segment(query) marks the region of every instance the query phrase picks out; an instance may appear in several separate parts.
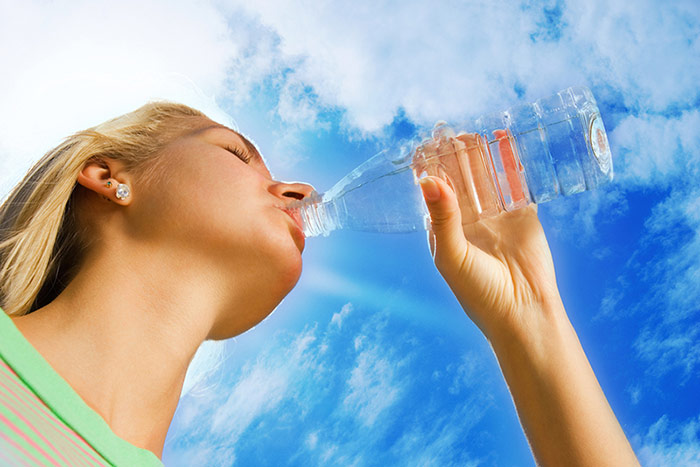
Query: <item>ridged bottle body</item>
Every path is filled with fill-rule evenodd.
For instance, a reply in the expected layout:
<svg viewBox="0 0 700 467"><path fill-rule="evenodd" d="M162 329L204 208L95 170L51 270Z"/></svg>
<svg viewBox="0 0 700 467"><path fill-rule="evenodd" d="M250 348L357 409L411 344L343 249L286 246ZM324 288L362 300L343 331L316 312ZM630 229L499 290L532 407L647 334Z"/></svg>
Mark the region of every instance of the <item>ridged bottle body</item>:
<svg viewBox="0 0 700 467"><path fill-rule="evenodd" d="M483 116L475 121L456 126L459 132L444 122L438 122L429 136L419 141L408 141L381 152L355 169L322 196L317 193L292 207L292 211L299 218L307 236L326 235L332 230L345 229L381 232L409 232L429 227L427 212L416 180L424 174L439 176L447 181L457 194L464 225L508 211L521 208L532 202L539 203L593 189L613 179L612 159L603 123L594 98L586 87L573 87L530 104L521 104L504 111Z"/></svg>

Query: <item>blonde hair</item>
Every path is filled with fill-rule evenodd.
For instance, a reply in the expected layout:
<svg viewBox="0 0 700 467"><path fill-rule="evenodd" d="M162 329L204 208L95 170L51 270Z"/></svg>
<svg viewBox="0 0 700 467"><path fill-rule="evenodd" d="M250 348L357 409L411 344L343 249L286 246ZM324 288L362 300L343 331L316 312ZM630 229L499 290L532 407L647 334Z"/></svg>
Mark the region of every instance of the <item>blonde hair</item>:
<svg viewBox="0 0 700 467"><path fill-rule="evenodd" d="M77 177L87 161L107 157L121 161L127 170L134 171L139 182L152 182L157 180L161 158L155 157L160 150L177 137L193 127L193 117L206 117L203 113L184 105L161 101L149 103L133 111L86 130L75 133L42 157L13 189L0 207L0 306L10 316L23 316L53 301L74 276L90 243L84 226L79 225L73 207Z"/></svg>

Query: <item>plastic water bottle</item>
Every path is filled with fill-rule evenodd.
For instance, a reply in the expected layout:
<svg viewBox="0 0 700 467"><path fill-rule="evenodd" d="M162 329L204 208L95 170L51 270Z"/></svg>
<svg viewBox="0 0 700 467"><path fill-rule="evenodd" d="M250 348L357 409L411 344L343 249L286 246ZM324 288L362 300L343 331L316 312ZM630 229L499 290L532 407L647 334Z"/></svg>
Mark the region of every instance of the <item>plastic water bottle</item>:
<svg viewBox="0 0 700 467"><path fill-rule="evenodd" d="M327 235L333 230L344 229L378 232L409 232L428 229L430 225L429 216L418 182L423 174L439 176L448 182L457 194L464 225L507 211L596 188L613 180L612 160L604 125L592 93L585 87L572 87L532 103L516 105L505 111L483 116L456 129L444 122L438 122L427 137L421 140L405 141L374 156L349 173L322 196L316 192L289 207L289 211L300 222L306 236Z"/></svg>

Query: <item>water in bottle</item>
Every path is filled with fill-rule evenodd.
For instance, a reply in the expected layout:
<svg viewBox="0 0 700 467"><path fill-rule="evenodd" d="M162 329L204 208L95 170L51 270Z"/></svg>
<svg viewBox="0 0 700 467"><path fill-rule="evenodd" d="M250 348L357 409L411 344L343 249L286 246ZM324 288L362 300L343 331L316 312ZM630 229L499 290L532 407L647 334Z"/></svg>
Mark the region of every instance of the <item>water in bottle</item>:
<svg viewBox="0 0 700 467"><path fill-rule="evenodd" d="M440 176L456 191L464 225L504 212L521 208L533 202L539 203L593 189L612 180L613 174L611 155L602 119L592 93L586 87L572 87L532 103L516 105L505 111L482 116L475 121L453 127L444 122L438 122L427 137L421 140L404 141L379 153L356 168L323 195L315 193L289 207L290 212L300 221L306 236L327 235L333 230L346 229L380 232L409 232L429 228L429 216L417 182L423 174Z"/></svg>

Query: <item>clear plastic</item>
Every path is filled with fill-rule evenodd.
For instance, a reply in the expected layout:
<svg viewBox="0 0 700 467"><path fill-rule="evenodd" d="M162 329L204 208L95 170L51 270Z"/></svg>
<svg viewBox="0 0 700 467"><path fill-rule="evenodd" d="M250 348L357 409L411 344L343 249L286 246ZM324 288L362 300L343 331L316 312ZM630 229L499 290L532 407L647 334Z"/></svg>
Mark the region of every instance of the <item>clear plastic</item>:
<svg viewBox="0 0 700 467"><path fill-rule="evenodd" d="M417 180L425 174L443 177L456 191L464 225L508 211L593 189L611 181L613 177L612 159L604 126L595 99L587 87L572 87L532 103L516 105L505 111L487 115L459 127L459 133L445 122L438 122L427 137L421 140L405 141L374 156L348 174L322 196L316 193L289 206L289 210L300 222L306 236L327 235L333 230L344 229L378 232L410 232L429 228L429 217Z"/></svg>

